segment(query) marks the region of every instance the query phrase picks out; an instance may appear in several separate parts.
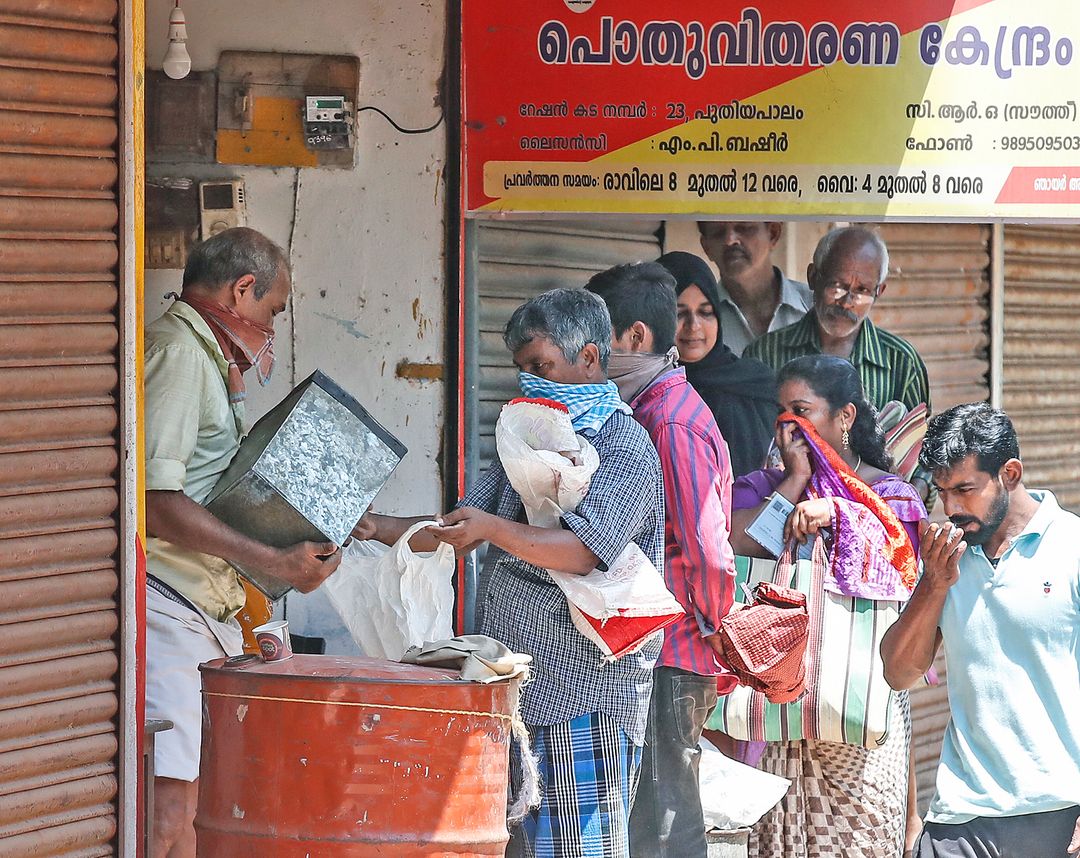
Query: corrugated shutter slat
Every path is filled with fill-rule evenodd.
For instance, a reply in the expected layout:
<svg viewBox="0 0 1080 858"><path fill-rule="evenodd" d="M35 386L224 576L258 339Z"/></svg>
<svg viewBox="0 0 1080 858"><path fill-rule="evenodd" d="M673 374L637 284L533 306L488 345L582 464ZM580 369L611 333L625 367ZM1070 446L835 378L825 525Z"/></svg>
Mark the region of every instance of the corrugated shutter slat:
<svg viewBox="0 0 1080 858"><path fill-rule="evenodd" d="M1080 264L1080 231L1074 226L1004 226L1005 245L1005 336L1003 386L1003 404L1018 432L1025 469L1025 485L1053 490L1062 506L1080 513L1080 368L1080 303L1077 299L1076 273Z"/></svg>
<svg viewBox="0 0 1080 858"><path fill-rule="evenodd" d="M118 502L118 178L118 7L115 0L0 0L0 589L0 817L0 856L112 856L116 829L117 756Z"/></svg>
<svg viewBox="0 0 1080 858"><path fill-rule="evenodd" d="M516 371L502 341L502 331L514 309L529 298L551 288L582 287L593 274L617 264L655 259L661 252L658 239L659 222L598 220L592 221L481 221L477 228L478 254L477 288L478 298L478 341L479 361L477 401L471 406L477 409L479 437L466 443L479 442L479 462L472 479L488 465L494 455L494 424L502 405L519 394Z"/></svg>
<svg viewBox="0 0 1080 858"><path fill-rule="evenodd" d="M911 342L927 365L935 413L964 402L985 401L989 396L988 376L990 227L978 224L887 224L878 228L889 249L891 271L886 292L874 306L873 322Z"/></svg>

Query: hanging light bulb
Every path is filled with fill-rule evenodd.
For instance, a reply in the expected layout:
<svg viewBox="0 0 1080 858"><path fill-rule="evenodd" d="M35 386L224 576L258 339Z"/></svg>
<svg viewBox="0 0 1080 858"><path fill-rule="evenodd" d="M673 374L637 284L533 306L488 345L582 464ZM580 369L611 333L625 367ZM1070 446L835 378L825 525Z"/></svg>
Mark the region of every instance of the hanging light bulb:
<svg viewBox="0 0 1080 858"><path fill-rule="evenodd" d="M173 79L181 79L187 76L191 69L191 59L186 46L187 39L186 20L180 5L180 0L176 0L176 4L170 14L168 35L169 41L168 49L163 60L163 70L167 76Z"/></svg>

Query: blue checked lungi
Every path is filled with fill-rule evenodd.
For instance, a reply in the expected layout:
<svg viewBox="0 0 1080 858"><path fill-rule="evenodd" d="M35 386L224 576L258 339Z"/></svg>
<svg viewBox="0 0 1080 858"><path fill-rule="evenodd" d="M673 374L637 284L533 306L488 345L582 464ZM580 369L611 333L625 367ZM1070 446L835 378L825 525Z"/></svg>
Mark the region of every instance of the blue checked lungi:
<svg viewBox="0 0 1080 858"><path fill-rule="evenodd" d="M556 725L530 728L533 750L539 759L542 795L541 804L522 824L525 855L529 858L629 858L628 821L640 770L642 751L612 719L602 713L590 713Z"/></svg>

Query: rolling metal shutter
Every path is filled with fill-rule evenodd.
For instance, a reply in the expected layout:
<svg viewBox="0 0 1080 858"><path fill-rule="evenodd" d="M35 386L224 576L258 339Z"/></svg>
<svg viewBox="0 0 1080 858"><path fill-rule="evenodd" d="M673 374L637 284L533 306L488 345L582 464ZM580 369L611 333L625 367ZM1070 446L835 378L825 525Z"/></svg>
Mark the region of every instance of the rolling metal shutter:
<svg viewBox="0 0 1080 858"><path fill-rule="evenodd" d="M989 400L989 303L990 227L982 224L887 224L878 228L890 251L891 270L887 292L873 308L873 322L907 340L915 347L928 367L934 412L939 412L960 403Z"/></svg>
<svg viewBox="0 0 1080 858"><path fill-rule="evenodd" d="M978 224L887 224L878 228L890 251L891 269L888 290L872 311L875 323L911 342L927 365L934 411L939 412L960 403L989 400L989 306L990 226ZM920 811L925 811L933 792L942 739L949 717L944 655L936 663L940 686L921 686L912 692L913 740ZM935 518L942 517L939 506Z"/></svg>
<svg viewBox="0 0 1080 858"><path fill-rule="evenodd" d="M484 470L494 456L494 426L502 405L518 395L517 372L502 340L502 332L514 309L531 297L557 287L582 287L592 275L616 264L652 260L661 254L659 236L661 223L648 221L614 221L598 218L593 221L471 221L469 236L475 276L468 285L476 294L475 310L467 320L467 341L472 340L476 374L466 412L472 412L465 448L476 452L468 458L467 478L470 482Z"/></svg>
<svg viewBox="0 0 1080 858"><path fill-rule="evenodd" d="M1004 226L1005 300L1003 374L1003 406L1018 431L1027 487L1052 489L1063 507L1080 513L1080 281L1080 227L1076 226Z"/></svg>
<svg viewBox="0 0 1080 858"><path fill-rule="evenodd" d="M0 305L0 848L0 856L97 856L113 854L117 822L118 679L118 360L118 63L117 4L108 0L0 0Z"/></svg>

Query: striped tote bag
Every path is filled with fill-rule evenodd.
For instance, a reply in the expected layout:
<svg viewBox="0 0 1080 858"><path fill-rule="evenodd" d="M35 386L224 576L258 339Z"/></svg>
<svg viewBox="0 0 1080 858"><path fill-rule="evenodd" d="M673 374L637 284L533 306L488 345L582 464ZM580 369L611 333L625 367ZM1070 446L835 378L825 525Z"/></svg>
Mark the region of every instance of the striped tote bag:
<svg viewBox="0 0 1080 858"><path fill-rule="evenodd" d="M816 539L812 559L794 561L788 551L777 561L737 556L736 560L737 580L749 590L759 581L771 581L806 593L809 618L809 640L806 656L806 692L796 701L784 704L770 704L762 693L741 685L720 699L707 725L740 740L769 741L817 740L875 748L886 742L892 693L884 677L879 648L882 637L899 615L901 602L848 597L825 591L822 586L828 561L823 539ZM737 601L744 601L744 587L737 586Z"/></svg>

